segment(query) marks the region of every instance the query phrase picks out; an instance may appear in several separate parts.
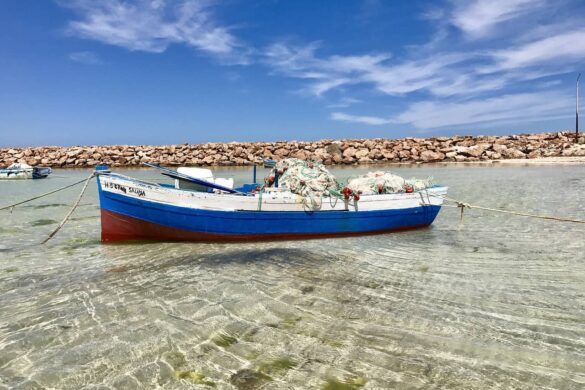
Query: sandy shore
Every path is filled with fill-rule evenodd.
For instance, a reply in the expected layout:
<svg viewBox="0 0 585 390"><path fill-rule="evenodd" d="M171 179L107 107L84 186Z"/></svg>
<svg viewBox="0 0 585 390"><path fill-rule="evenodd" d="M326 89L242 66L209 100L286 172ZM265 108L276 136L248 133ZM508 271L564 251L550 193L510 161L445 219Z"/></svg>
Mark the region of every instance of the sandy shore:
<svg viewBox="0 0 585 390"><path fill-rule="evenodd" d="M577 156L575 157L554 157L531 159L521 159L499 160L491 161L491 163L498 164L536 164L534 165L543 164L585 164L585 156Z"/></svg>
<svg viewBox="0 0 585 390"><path fill-rule="evenodd" d="M437 164L454 164L461 165L472 164L501 165L549 165L556 164L560 165L565 164L585 164L585 156L577 156L575 157L545 157L530 159L511 159L489 160L482 161L460 162L440 162Z"/></svg>

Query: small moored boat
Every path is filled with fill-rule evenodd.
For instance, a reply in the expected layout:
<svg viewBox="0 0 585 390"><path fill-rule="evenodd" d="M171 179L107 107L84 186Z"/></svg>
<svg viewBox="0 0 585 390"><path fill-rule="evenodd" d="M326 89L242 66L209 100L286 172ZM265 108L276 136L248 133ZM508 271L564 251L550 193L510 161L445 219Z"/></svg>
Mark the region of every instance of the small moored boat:
<svg viewBox="0 0 585 390"><path fill-rule="evenodd" d="M0 170L0 179L40 179L45 178L51 174L52 172L51 168L47 167L34 167L24 163L14 163L8 167Z"/></svg>
<svg viewBox="0 0 585 390"><path fill-rule="evenodd" d="M343 192L330 191L329 195L315 201L307 202L307 197L293 193L289 188L278 186L278 175L274 187L250 184L234 189L232 180L213 178L210 170L198 168L180 168L176 171L158 167L163 174L176 180L174 185L153 183L110 172L105 166L96 169L101 212L101 239L106 242L132 240L185 241L235 241L313 238L373 234L425 227L432 223L440 210L447 188L435 185L425 189L393 193L365 194L350 196L351 190L344 188ZM267 178L266 183L275 181Z"/></svg>

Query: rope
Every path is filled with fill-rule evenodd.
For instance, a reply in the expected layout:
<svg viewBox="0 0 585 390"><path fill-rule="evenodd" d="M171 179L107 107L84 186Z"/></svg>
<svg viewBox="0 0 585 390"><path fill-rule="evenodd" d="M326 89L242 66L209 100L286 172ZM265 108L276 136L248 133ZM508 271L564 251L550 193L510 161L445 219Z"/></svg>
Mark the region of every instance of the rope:
<svg viewBox="0 0 585 390"><path fill-rule="evenodd" d="M330 188L325 190L329 193L330 197L335 197L342 200L344 199L343 195L338 191Z"/></svg>
<svg viewBox="0 0 585 390"><path fill-rule="evenodd" d="M323 197L320 197L320 200L318 204L317 202L313 196L309 193L307 196L303 197L303 198L302 202L304 211L308 213L312 213L312 212L321 210L323 201Z"/></svg>
<svg viewBox="0 0 585 390"><path fill-rule="evenodd" d="M329 195L331 196L327 197L329 198L329 203L332 209L334 209L336 206L339 199L338 197ZM334 203L333 201L332 203L332 199L335 199Z"/></svg>
<svg viewBox="0 0 585 390"><path fill-rule="evenodd" d="M44 197L80 184L87 180L88 179L84 179L68 185L39 195L29 199L10 205L0 208L0 211L8 209L11 209L19 205Z"/></svg>
<svg viewBox="0 0 585 390"><path fill-rule="evenodd" d="M580 220L560 217L547 215L543 215L523 212L511 210L507 210L487 207L468 203L460 201L447 197L434 194L429 194L432 196L441 198L447 201L450 201L456 203L456 207L461 209L461 215L460 219L462 220L464 211L465 208L482 210L495 212L519 216L541 219L546 220L551 220L561 222L575 223L580 224L585 224L585 220Z"/></svg>
<svg viewBox="0 0 585 390"><path fill-rule="evenodd" d="M262 205L262 198L264 190L265 187L263 185L259 192L258 200L257 211L261 211Z"/></svg>
<svg viewBox="0 0 585 390"><path fill-rule="evenodd" d="M79 204L86 190L90 180L95 176L95 173L92 173L86 180L85 178L85 183L76 201L68 213L61 222L58 226L41 244L45 244L47 242L56 235L57 232L63 227Z"/></svg>
<svg viewBox="0 0 585 390"><path fill-rule="evenodd" d="M334 198L336 199L335 203L332 205L333 209L336 205L338 199L344 201L347 209L350 205L354 207L357 212L358 210L358 205L357 201L354 200L352 204L348 199L345 199L344 195L339 192L339 191L332 189L326 189L326 191L329 195L330 200L329 201L331 205L331 199Z"/></svg>

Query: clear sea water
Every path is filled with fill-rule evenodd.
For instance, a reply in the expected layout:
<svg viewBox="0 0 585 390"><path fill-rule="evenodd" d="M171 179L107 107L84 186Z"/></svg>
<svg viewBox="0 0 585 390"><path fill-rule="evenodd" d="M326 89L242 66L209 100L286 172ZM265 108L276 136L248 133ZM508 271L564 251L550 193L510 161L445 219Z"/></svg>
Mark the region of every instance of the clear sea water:
<svg viewBox="0 0 585 390"><path fill-rule="evenodd" d="M0 211L0 389L139 389L143 388L298 389L581 389L585 388L585 226L467 210L461 223L458 209L445 208L429 229L373 236L320 240L230 244L155 243L102 245L99 240L99 213L96 188L93 182L70 222L47 245L38 245L57 225L79 193L80 186L8 211ZM449 186L451 197L482 205L585 219L585 165L517 166L435 166L390 168L403 176L434 177L436 182ZM56 170L48 180L0 182L0 207L88 176L90 170ZM220 175L234 177L239 184L249 179L249 169L221 169ZM152 170L121 171L142 178L159 179ZM373 168L334 169L339 176L350 176Z"/></svg>

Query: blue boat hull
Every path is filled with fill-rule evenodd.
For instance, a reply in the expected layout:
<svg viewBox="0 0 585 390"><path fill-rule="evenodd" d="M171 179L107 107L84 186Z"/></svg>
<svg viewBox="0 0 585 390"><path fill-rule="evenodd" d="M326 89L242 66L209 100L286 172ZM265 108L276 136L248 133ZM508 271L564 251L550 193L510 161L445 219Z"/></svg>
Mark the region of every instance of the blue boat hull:
<svg viewBox="0 0 585 390"><path fill-rule="evenodd" d="M369 211L325 211L303 212L259 211L223 211L189 208L163 204L104 191L100 190L100 198L102 222L102 241L142 240L185 241L224 241L292 239L360 235L411 229L430 225L439 213L440 206L428 205L412 208Z"/></svg>

